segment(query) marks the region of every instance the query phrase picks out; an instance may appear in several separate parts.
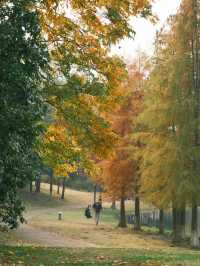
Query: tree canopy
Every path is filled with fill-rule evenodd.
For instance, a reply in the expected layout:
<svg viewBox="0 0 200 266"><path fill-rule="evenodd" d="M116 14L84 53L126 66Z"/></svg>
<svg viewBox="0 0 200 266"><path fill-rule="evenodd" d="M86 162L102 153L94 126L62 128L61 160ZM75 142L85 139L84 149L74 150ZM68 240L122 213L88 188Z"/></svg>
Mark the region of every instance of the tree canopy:
<svg viewBox="0 0 200 266"><path fill-rule="evenodd" d="M28 179L32 179L37 164L38 158L36 150L37 140L42 132L41 122L45 109L45 105L42 94L42 72L46 70L48 59L47 47L42 41L37 13L28 9L27 5L33 3L31 0L27 1L21 0L19 1L1 1L0 6L0 38L1 42L0 47L0 120L1 127L0 136L0 210L0 220L8 224L12 227L15 227L18 219L23 220L21 213L23 208L17 194L17 190L25 185Z"/></svg>
<svg viewBox="0 0 200 266"><path fill-rule="evenodd" d="M32 180L37 173L39 157L59 175L65 175L78 167L83 168L91 172L93 168L93 161L107 157L112 149L116 140L116 135L112 130L106 118L106 113L111 111L118 102L121 96L120 86L126 75L125 64L117 57L110 55L110 47L125 37L130 37L134 32L129 23L130 16L139 16L152 18L151 13L151 1L77 1L47 0L1 0L0 5L0 37L1 41L0 50L0 91L1 95L0 104L1 108L0 117L1 124L0 143L1 152L0 159L0 189L1 219L13 227L17 225L18 218L23 222L22 213L23 208L18 199L18 189L24 187L28 180Z"/></svg>

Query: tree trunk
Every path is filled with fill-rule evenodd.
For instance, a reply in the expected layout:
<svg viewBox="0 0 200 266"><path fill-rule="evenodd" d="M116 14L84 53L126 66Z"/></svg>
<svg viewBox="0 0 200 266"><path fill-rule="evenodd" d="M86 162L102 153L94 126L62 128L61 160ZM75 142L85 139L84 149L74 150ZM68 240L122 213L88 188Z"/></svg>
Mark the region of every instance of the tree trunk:
<svg viewBox="0 0 200 266"><path fill-rule="evenodd" d="M172 233L174 235L176 231L176 223L177 225L176 217L177 219L176 214L176 209L174 205L173 204L172 211L172 220L173 226L172 230L173 228Z"/></svg>
<svg viewBox="0 0 200 266"><path fill-rule="evenodd" d="M59 196L60 192L60 181L58 181L57 184L57 193Z"/></svg>
<svg viewBox="0 0 200 266"><path fill-rule="evenodd" d="M112 201L111 209L116 209L116 201Z"/></svg>
<svg viewBox="0 0 200 266"><path fill-rule="evenodd" d="M35 184L35 192L38 193L40 192L40 188L41 182L40 181L40 177L38 177L40 176L36 177Z"/></svg>
<svg viewBox="0 0 200 266"><path fill-rule="evenodd" d="M50 196L52 196L53 192L53 172L54 171L50 170L49 180L50 186Z"/></svg>
<svg viewBox="0 0 200 266"><path fill-rule="evenodd" d="M186 205L184 202L181 208L181 212L180 216L181 215L180 219L182 220L180 222L181 226L181 238L184 240L186 238L185 227L185 221L186 209Z"/></svg>
<svg viewBox="0 0 200 266"><path fill-rule="evenodd" d="M191 232L191 246L194 248L199 248L199 244L198 231L198 212L197 203L195 198L193 198L192 207L192 215Z"/></svg>
<svg viewBox="0 0 200 266"><path fill-rule="evenodd" d="M120 219L119 224L118 226L123 228L127 227L126 219L125 206L125 201L123 196L120 200Z"/></svg>
<svg viewBox="0 0 200 266"><path fill-rule="evenodd" d="M62 189L61 199L64 200L65 196L65 187L66 183L65 185L66 181L66 178L63 178Z"/></svg>
<svg viewBox="0 0 200 266"><path fill-rule="evenodd" d="M95 183L94 188L94 204L96 202L96 198L97 190L97 185Z"/></svg>
<svg viewBox="0 0 200 266"><path fill-rule="evenodd" d="M175 206L173 206L173 211L172 209L173 215L173 235L172 242L175 244L180 244L182 240L181 233L181 213L180 209L179 209Z"/></svg>
<svg viewBox="0 0 200 266"><path fill-rule="evenodd" d="M153 214L153 227L156 227L156 214L154 210L152 214Z"/></svg>
<svg viewBox="0 0 200 266"><path fill-rule="evenodd" d="M137 195L135 198L135 219L134 226L134 230L140 231L141 230L140 217L140 199Z"/></svg>
<svg viewBox="0 0 200 266"><path fill-rule="evenodd" d="M192 50L193 72L193 93L195 101L194 102L194 128L193 132L194 136L194 140L193 142L196 152L198 152L199 146L199 115L200 107L199 109L200 103L200 77L199 73L200 68L199 61L199 10L199 4L197 0L193 0L192 3L192 13L193 11L192 18L193 27L192 32ZM198 220L197 222L198 217L197 213L198 211L197 204L197 200L195 195L196 191L196 187L193 183L194 190L193 194L194 193L192 201L192 212L191 235L191 246L194 248L199 248L198 227ZM198 173L198 169L197 164L199 164L194 154L193 161L193 172L194 178L197 178Z"/></svg>
<svg viewBox="0 0 200 266"><path fill-rule="evenodd" d="M32 194L33 190L33 184L31 179L30 184L30 191Z"/></svg>
<svg viewBox="0 0 200 266"><path fill-rule="evenodd" d="M159 211L159 234L164 234L164 211L165 210L161 209Z"/></svg>

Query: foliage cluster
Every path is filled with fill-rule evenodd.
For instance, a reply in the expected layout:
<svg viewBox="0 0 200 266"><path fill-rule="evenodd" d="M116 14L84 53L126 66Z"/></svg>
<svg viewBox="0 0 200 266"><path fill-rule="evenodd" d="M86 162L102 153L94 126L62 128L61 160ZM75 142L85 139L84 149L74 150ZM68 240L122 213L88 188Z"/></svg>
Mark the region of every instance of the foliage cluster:
<svg viewBox="0 0 200 266"><path fill-rule="evenodd" d="M117 103L121 95L120 89L121 83L126 75L125 66L119 58L110 55L110 47L125 37L129 37L134 33L129 24L129 16L151 17L151 0L142 1L134 0L123 1L115 0L104 1L56 0L1 0L0 5L0 80L0 120L1 124L0 143L0 192L1 220L7 223L12 227L16 227L18 218L23 221L21 214L23 209L17 196L19 189L35 176L38 168L38 156L42 159L44 164L51 168L57 176L66 176L80 167L90 174L95 171L93 160L107 157L112 149L116 140L116 136L105 117L105 113L111 110ZM44 123L46 128L45 134L43 131Z"/></svg>

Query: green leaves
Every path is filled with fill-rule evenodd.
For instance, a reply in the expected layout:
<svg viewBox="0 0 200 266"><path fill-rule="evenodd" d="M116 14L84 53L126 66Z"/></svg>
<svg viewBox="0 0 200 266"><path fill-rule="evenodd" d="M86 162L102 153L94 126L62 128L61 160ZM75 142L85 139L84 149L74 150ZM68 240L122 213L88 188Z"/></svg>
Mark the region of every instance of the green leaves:
<svg viewBox="0 0 200 266"><path fill-rule="evenodd" d="M42 98L41 88L42 78L41 73L45 70L48 59L48 55L46 47L42 41L38 19L36 11L29 10L27 4L33 4L33 1L28 1L20 0L18 1L5 1L0 10L0 38L1 42L0 49L0 120L1 127L0 138L0 211L0 221L7 224L12 228L17 226L18 221L23 222L22 213L24 209L17 195L18 189L24 187L27 181L32 179L38 163L38 158L36 151L37 139L42 132L41 122L45 109L45 105Z"/></svg>
<svg viewBox="0 0 200 266"><path fill-rule="evenodd" d="M116 23L123 18L121 16L119 12L119 11L111 7L110 7L108 8L107 9L107 17L112 23Z"/></svg>

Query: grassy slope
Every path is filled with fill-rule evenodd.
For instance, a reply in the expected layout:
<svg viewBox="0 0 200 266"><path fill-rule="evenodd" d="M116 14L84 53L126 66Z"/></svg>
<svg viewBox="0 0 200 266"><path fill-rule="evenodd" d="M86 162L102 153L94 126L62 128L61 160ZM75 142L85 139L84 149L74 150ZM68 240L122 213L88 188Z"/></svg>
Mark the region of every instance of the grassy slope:
<svg viewBox="0 0 200 266"><path fill-rule="evenodd" d="M92 220L86 220L83 214L83 207L90 203L92 196L88 193L66 190L66 200L63 202L55 198L51 198L46 194L48 193L46 185L43 185L43 192L38 196L27 193L24 194L28 211L26 215L31 225L35 228L39 228L51 232L60 232L64 237L84 240L97 245L99 248L80 249L52 248L39 247L34 243L28 247L23 245L26 241L12 233L0 235L1 239L9 243L17 245L13 247L2 245L0 249L0 265L74 265L140 265L135 263L147 263L152 266L155 265L200 265L200 253L197 251L191 251L186 249L170 248L168 242L159 240L157 235L149 235L144 233L138 234L133 233L131 228L123 230L116 228L117 220L117 211L112 211L109 209L104 209L101 224L97 229ZM57 221L57 211L64 211L64 221ZM154 261L154 264L149 263Z"/></svg>

